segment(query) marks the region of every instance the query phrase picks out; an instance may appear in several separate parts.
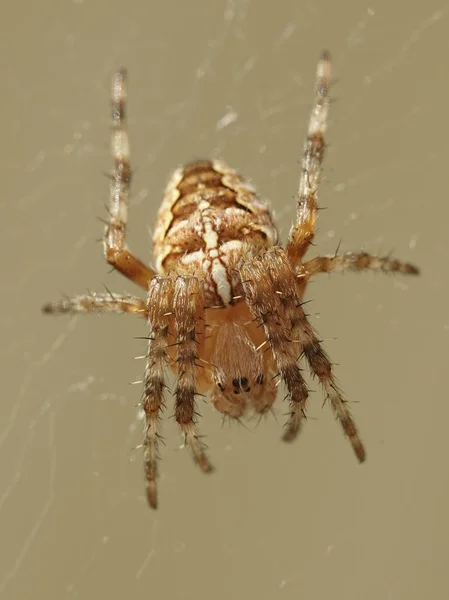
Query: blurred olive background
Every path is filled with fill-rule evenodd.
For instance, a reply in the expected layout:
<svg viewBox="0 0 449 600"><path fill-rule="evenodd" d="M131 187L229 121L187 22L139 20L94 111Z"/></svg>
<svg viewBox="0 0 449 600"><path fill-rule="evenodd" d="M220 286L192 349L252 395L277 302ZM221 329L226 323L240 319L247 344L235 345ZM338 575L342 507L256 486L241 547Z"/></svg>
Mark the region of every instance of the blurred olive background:
<svg viewBox="0 0 449 600"><path fill-rule="evenodd" d="M0 407L0 590L2 598L163 599L230 599L438 600L448 598L448 399L443 370L447 370L449 327L447 269L447 95L448 13L441 3L329 1L182 0L113 2L46 0L11 4L1 26L3 132L1 148L2 213L1 354L3 392ZM134 175L128 242L137 255L151 262L150 232L166 181L174 166L196 158L219 155L253 180L262 195L272 200L284 240L294 216L294 199L318 56L325 47L332 52L335 74L324 175L320 191L321 212L315 253L354 250L389 253L420 265L423 276L415 279L368 274L321 276L308 288L311 318L326 344L368 450L368 461L360 467L315 382L306 427L295 445L284 445L280 439L287 406L280 400L267 422L226 426L208 404L201 405L201 424L217 472L206 478L194 465L166 409L158 512L148 510L144 496L138 410L140 387L128 383L141 378L145 364L132 358L145 353L146 324L129 316L43 317L39 307L46 301L89 290L141 293L129 281L107 268L100 243L108 191L110 75L121 65L129 69L129 125Z"/></svg>

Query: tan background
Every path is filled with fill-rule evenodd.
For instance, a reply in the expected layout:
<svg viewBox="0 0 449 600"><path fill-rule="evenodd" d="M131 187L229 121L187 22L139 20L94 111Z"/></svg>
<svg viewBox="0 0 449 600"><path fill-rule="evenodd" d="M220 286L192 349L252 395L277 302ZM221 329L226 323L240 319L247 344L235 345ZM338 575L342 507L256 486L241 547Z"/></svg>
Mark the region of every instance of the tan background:
<svg viewBox="0 0 449 600"><path fill-rule="evenodd" d="M0 408L0 596L9 599L230 599L436 600L449 598L448 553L448 398L446 380L448 355L447 130L449 14L438 0L416 3L375 0L369 2L223 0L98 2L43 1L10 4L1 24L2 86L2 276L1 357L3 390ZM317 57L324 47L332 50L336 76L321 201L328 209L321 214L316 252L333 252L342 237L342 250L390 251L423 267L420 280L367 275L320 277L309 290L313 320L336 364L338 377L350 401L368 450L368 462L359 467L319 392L314 395L307 427L295 445L285 446L279 441L286 407L278 403L275 418L248 428L221 426L219 417L205 404L201 426L218 472L206 478L193 465L167 412L158 512L149 511L143 495L141 452L131 450L142 440L136 407L140 389L127 384L142 375L143 363L132 359L145 351L146 324L128 317L43 318L39 311L42 302L88 289L139 292L117 273L109 274L99 245L107 195L110 76L118 65L128 66L130 130L135 175L129 241L137 254L150 260L149 233L167 177L175 165L199 157L221 155L250 177L275 206L284 239L294 214L294 197Z"/></svg>

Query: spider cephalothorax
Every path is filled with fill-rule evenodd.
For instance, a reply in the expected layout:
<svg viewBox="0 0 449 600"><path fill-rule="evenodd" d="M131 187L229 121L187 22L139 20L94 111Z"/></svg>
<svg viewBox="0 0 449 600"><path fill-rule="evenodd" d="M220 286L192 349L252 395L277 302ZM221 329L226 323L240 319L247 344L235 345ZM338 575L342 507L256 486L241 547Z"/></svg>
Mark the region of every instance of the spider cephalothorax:
<svg viewBox="0 0 449 600"><path fill-rule="evenodd" d="M271 406L275 398L275 383L273 377L272 365L264 361L264 355L260 348L256 346L250 334L255 332L249 331L249 326L246 322L229 321L215 327L212 333L214 351L211 358L213 382L212 401L215 408L224 414L234 418L240 418L249 407L261 413Z"/></svg>
<svg viewBox="0 0 449 600"><path fill-rule="evenodd" d="M150 330L142 404L145 414L145 465L147 496L151 506L157 506L157 460L159 440L159 416L165 404L167 369L171 367L177 378L175 397L175 417L198 465L206 473L211 467L196 427L196 395L210 391L213 406L225 416L239 420L248 410L263 415L275 401L278 383L282 382L286 389L290 413L283 440L295 439L305 416L308 389L299 364L302 358L319 381L359 460L365 460L365 451L348 408L335 380L331 363L304 312L302 299L309 277L322 272L367 269L416 274L416 267L390 258L357 253L303 259L315 235L318 184L325 146L324 139L329 104L330 58L325 52L318 63L315 101L308 127L297 199L296 221L291 229L285 249L278 244L278 234L268 205L258 197L253 187L222 161L198 161L176 170L169 183L160 209L153 241L156 270L149 268L128 250L125 239L131 170L127 135L124 119L125 97L125 72L118 72L113 79L113 123L112 152L115 163L111 185L108 222L104 237L105 257L112 266L147 291L146 301L137 297L110 294L79 296L46 305L43 310L49 313L80 312L131 312L146 319Z"/></svg>

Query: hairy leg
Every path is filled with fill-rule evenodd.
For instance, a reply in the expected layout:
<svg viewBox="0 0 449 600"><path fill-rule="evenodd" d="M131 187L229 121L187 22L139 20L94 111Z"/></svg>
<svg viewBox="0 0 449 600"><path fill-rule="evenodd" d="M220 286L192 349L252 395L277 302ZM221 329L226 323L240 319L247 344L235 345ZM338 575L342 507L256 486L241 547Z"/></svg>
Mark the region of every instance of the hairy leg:
<svg viewBox="0 0 449 600"><path fill-rule="evenodd" d="M325 146L324 135L326 128L329 103L329 90L331 78L331 65L329 53L325 52L321 57L317 66L316 85L316 96L309 123L307 137L304 150L297 202L297 222L291 227L287 248L287 253L291 263L294 267L299 264L313 240L315 233L315 223L318 211L317 194L322 162L324 155Z"/></svg>
<svg viewBox="0 0 449 600"><path fill-rule="evenodd" d="M99 313L115 312L116 313L132 313L146 318L146 308L145 301L140 298L133 296L124 296L116 295L111 293L101 294L92 293L87 295L80 295L69 298L62 298L61 300L45 304L42 308L43 312L47 314L88 313L92 312Z"/></svg>
<svg viewBox="0 0 449 600"><path fill-rule="evenodd" d="M388 256L381 257L368 254L364 252L356 253L350 252L343 255L323 256L319 256L309 260L302 265L301 270L305 275L307 279L312 276L319 273L372 270L388 273L393 273L410 274L415 275L419 274L419 269L412 264L403 262Z"/></svg>
<svg viewBox="0 0 449 600"><path fill-rule="evenodd" d="M138 285L147 290L149 282L155 274L153 270L148 267L128 250L125 241L130 186L132 174L130 160L128 136L125 125L125 106L126 94L125 87L126 71L119 71L114 75L112 93L112 110L113 126L111 150L114 161L114 167L111 179L109 204L108 208L109 218L104 235L104 251L106 259L114 268Z"/></svg>
<svg viewBox="0 0 449 600"><path fill-rule="evenodd" d="M298 363L299 344L292 340L291 324L287 317L281 300L280 293L274 288L265 263L264 257L255 257L241 266L240 270L246 301L251 311L259 323L263 326L281 377L286 384L288 397L290 405L290 416L283 439L289 441L295 438L300 428L304 416L308 392L307 386Z"/></svg>
<svg viewBox="0 0 449 600"><path fill-rule="evenodd" d="M344 431L348 438L359 461L363 462L365 458L365 450L362 443L349 410L333 374L331 361L323 348L307 318L297 292L296 276L283 249L279 248L273 248L264 255L264 263L271 280L274 292L278 294L284 307L287 318L290 320L292 329L292 338L299 342L302 352L310 366L312 372L320 381L336 415L340 422Z"/></svg>
<svg viewBox="0 0 449 600"><path fill-rule="evenodd" d="M175 417L185 437L186 442L190 449L196 462L204 473L211 471L212 467L204 451L204 445L198 434L195 424L197 414L195 409L196 383L196 374L199 367L197 362L198 356L198 346L197 337L198 333L204 335L204 305L200 283L196 277L178 277L175 281L173 300L173 310L176 329L177 363L178 380L176 390Z"/></svg>
<svg viewBox="0 0 449 600"><path fill-rule="evenodd" d="M157 479L158 473L157 466L159 441L160 437L159 430L160 412L165 406L164 402L165 378L165 369L168 363L168 355L169 331L174 284L171 278L156 277L150 282L147 302L148 320L151 328L144 382L143 401L142 405L145 413L144 463L146 482L147 499L151 507L157 508Z"/></svg>

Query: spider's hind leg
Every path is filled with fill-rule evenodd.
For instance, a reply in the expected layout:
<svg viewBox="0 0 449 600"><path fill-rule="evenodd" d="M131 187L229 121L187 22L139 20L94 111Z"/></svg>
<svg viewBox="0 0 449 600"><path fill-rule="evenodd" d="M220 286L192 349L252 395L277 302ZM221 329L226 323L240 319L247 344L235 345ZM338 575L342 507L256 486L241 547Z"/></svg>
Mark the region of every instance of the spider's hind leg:
<svg viewBox="0 0 449 600"><path fill-rule="evenodd" d="M111 144L111 150L114 161L114 167L111 178L108 212L109 216L104 235L104 252L106 260L116 269L139 286L147 290L149 282L155 274L153 270L148 267L139 259L134 256L128 249L125 242L130 188L132 173L130 158L128 135L125 124L125 110L126 92L125 88L126 72L122 70L115 74L113 79L112 96L112 108L113 128Z"/></svg>
<svg viewBox="0 0 449 600"><path fill-rule="evenodd" d="M302 163L302 168L299 185L297 203L297 220L290 230L287 248L287 254L294 268L300 263L313 240L315 233L315 224L318 212L317 195L322 163L325 149L324 133L326 129L329 104L329 91L331 80L331 65L329 53L325 52L321 57L317 66L316 83L316 94L315 101L310 117L306 142L305 141Z"/></svg>

